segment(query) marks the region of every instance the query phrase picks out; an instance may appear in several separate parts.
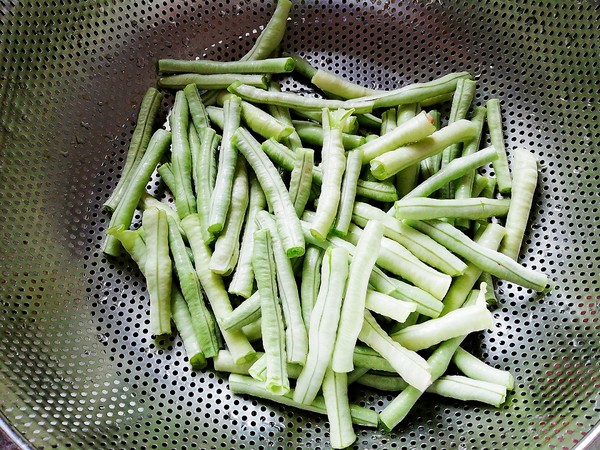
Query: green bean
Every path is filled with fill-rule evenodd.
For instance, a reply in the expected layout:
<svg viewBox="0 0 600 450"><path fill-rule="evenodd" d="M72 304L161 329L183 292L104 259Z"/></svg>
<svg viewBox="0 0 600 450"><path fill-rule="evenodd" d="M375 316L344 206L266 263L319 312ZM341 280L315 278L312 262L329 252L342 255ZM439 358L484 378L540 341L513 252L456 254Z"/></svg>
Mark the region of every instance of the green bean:
<svg viewBox="0 0 600 450"><path fill-rule="evenodd" d="M375 264L383 235L383 225L376 221L370 221L366 226L358 242L351 262L346 293L342 307L340 321L331 366L335 372L349 372L353 370L352 353L363 324L362 313L365 309L366 294L371 272Z"/></svg>
<svg viewBox="0 0 600 450"><path fill-rule="evenodd" d="M284 327L281 303L277 295L277 288L275 282L275 264L271 239L271 233L267 227L254 232L255 239L252 260L253 268L257 282L258 290L261 303L261 321L262 339L265 353L267 368L265 385L267 390L274 394L283 395L289 391L289 380L287 375L286 342L284 335Z"/></svg>
<svg viewBox="0 0 600 450"><path fill-rule="evenodd" d="M289 188L289 194L295 209L297 216L301 216L309 199L313 178L314 154L313 150L300 147L296 149L296 157L293 170L291 174Z"/></svg>
<svg viewBox="0 0 600 450"><path fill-rule="evenodd" d="M304 257L301 278L300 294L301 306L303 320L308 332L310 333L310 322L313 308L317 300L318 293L321 282L321 269L323 257L323 251L318 246L308 245Z"/></svg>
<svg viewBox="0 0 600 450"><path fill-rule="evenodd" d="M367 96L376 93L376 91L372 89L353 83L328 71L319 68L311 78L311 83L326 93L334 95L344 99L350 99Z"/></svg>
<svg viewBox="0 0 600 450"><path fill-rule="evenodd" d="M168 225L166 213L156 208L151 208L143 212L142 223L144 230L144 239L146 243L146 260L143 272L146 278L148 291L150 298L150 332L154 335L171 334L171 311L170 307L172 276L172 264L169 254Z"/></svg>
<svg viewBox="0 0 600 450"><path fill-rule="evenodd" d="M337 235L344 236L348 233L348 229L350 225L357 191L357 185L362 165L362 151L359 149L348 152L346 159L346 166L344 172L341 190L341 194L337 212L333 226L332 232Z"/></svg>
<svg viewBox="0 0 600 450"><path fill-rule="evenodd" d="M493 367L480 360L462 348L459 347L454 354L452 361L457 367L462 372L470 378L476 380L485 381L506 387L508 389L514 389L514 378L508 371L500 370Z"/></svg>
<svg viewBox="0 0 600 450"><path fill-rule="evenodd" d="M445 96L454 92L457 84L460 79L470 79L471 75L466 72L460 72L456 73L451 73L438 79L423 83L416 83L391 91L379 91L377 94L366 97L362 99L375 101L374 108L387 108L403 104L412 103L421 103L423 106L428 99L435 98L438 102L440 96Z"/></svg>
<svg viewBox="0 0 600 450"><path fill-rule="evenodd" d="M398 322L402 323L406 320L410 313L416 310L416 304L400 300L388 295L369 289L367 292L365 307L369 310L393 319Z"/></svg>
<svg viewBox="0 0 600 450"><path fill-rule="evenodd" d="M189 111L186 98L183 91L178 91L175 98L175 102L173 108L169 117L169 121L172 132L172 138L171 157L173 174L175 178L175 190L174 192L178 215L182 219L188 215L197 212L196 205L196 200L193 189L192 182L192 159L189 140L188 127L188 123Z"/></svg>
<svg viewBox="0 0 600 450"><path fill-rule="evenodd" d="M191 366L197 370L204 368L207 364L197 335L194 329L194 324L187 304L183 296L174 286L171 291L171 301L170 305L171 309L172 317L179 335L181 338Z"/></svg>
<svg viewBox="0 0 600 450"><path fill-rule="evenodd" d="M241 58L241 61L262 60L269 57L279 46L283 38L285 31L288 17L292 4L292 0L277 0L276 8L271 18L257 39L250 51Z"/></svg>
<svg viewBox="0 0 600 450"><path fill-rule="evenodd" d="M229 275L233 270L237 263L239 252L239 240L249 202L249 195L248 178L245 161L241 158L238 158L236 165L231 194L231 201L228 209L227 218L223 230L216 241L213 254L210 261L209 268L216 273L223 275Z"/></svg>
<svg viewBox="0 0 600 450"><path fill-rule="evenodd" d="M322 126L320 126L311 122L294 120L292 122L302 142L308 145L317 146L323 146L324 132ZM359 147L365 143L365 137L353 134L342 133L342 142L345 149L348 150Z"/></svg>
<svg viewBox="0 0 600 450"><path fill-rule="evenodd" d="M518 258L534 197L537 181L538 174L537 167L537 158L530 152L523 148L517 148L514 152L514 176L512 188L512 194L510 202L510 206L506 220L506 235L499 250L504 254L515 260Z"/></svg>
<svg viewBox="0 0 600 450"><path fill-rule="evenodd" d="M425 316L434 318L439 316L443 309L443 303L431 294L423 289L416 287L397 279L390 277L388 277L395 287L395 289L387 294L399 300L410 302L416 304L416 312Z"/></svg>
<svg viewBox="0 0 600 450"><path fill-rule="evenodd" d="M247 216L236 268L228 288L228 292L247 298L252 294L254 279L254 274L251 261L253 250L253 234L256 229L256 216L258 212L266 208L266 201L264 193L255 175L251 171L250 176L250 196Z"/></svg>
<svg viewBox="0 0 600 450"><path fill-rule="evenodd" d="M310 327L308 353L304 367L297 381L293 400L303 403L311 404L321 388L326 370L330 364L334 348L348 271L348 253L345 249L332 247L327 249L323 258L321 273L321 283L315 305L310 317Z"/></svg>
<svg viewBox="0 0 600 450"><path fill-rule="evenodd" d="M242 327L242 331L244 335L250 342L254 342L258 341L262 338L261 325L261 320L256 321Z"/></svg>
<svg viewBox="0 0 600 450"><path fill-rule="evenodd" d="M390 363L396 372L410 385L419 391L423 391L432 383L431 368L427 362L415 352L406 349L392 339L381 327L369 312L364 310L364 322L359 335L359 339L377 352Z"/></svg>
<svg viewBox="0 0 600 450"><path fill-rule="evenodd" d="M177 215L176 211L166 204L160 201L148 193L144 192L141 197L138 206L142 211L154 207L163 210L167 215L169 217L173 218L178 225L179 220L179 216Z"/></svg>
<svg viewBox="0 0 600 450"><path fill-rule="evenodd" d="M348 381L346 373L338 373L328 368L323 381L323 397L325 401L330 431L330 443L332 449L344 449L351 445L357 438L352 425L352 421L348 396Z"/></svg>
<svg viewBox="0 0 600 450"><path fill-rule="evenodd" d="M478 266L471 262L469 262L465 271L462 275L454 279L450 288L444 299L444 308L441 314L442 316L449 312L460 308L473 288L482 271ZM490 223L483 231L477 235L474 241L482 247L496 251L505 234L505 229L498 224ZM492 285L490 284L490 290L492 290Z"/></svg>
<svg viewBox="0 0 600 450"><path fill-rule="evenodd" d="M233 373L243 375L247 375L250 368L256 361L251 361L243 363L235 363L231 354L228 350L220 350L218 354L213 358L213 365L215 370L221 372ZM261 357L265 354L261 352L256 352L257 359Z"/></svg>
<svg viewBox="0 0 600 450"><path fill-rule="evenodd" d="M221 148L219 154L218 167L213 191L211 199L210 217L208 223L208 231L214 234L220 233L224 226L230 205L235 170L238 157L238 152L233 142L233 134L240 125L241 109L241 100L237 97L233 96L226 99L224 105L224 122L223 137L221 143Z"/></svg>
<svg viewBox="0 0 600 450"><path fill-rule="evenodd" d="M416 186L420 168L420 164L413 164L395 175L395 181L399 198L402 198ZM420 108L418 104L412 103L413 104L400 105L398 108L398 126L405 124L413 118L416 117ZM431 132L436 131L435 125L432 121L430 122L433 126Z"/></svg>
<svg viewBox="0 0 600 450"><path fill-rule="evenodd" d="M463 376L445 376L438 379L428 390L429 392L455 399L470 401L478 401L498 407L506 401L506 387L497 384L484 381L473 380Z"/></svg>
<svg viewBox="0 0 600 450"><path fill-rule="evenodd" d="M194 257L194 264L198 277L211 306L215 316L219 325L233 310L221 276L211 271L208 267L211 257L211 251L207 244L202 240L201 223L198 214L191 214L181 221L181 225L189 241ZM229 351L234 355L235 363L240 363L254 358L254 350L243 333L240 331L229 331L221 329L222 334Z"/></svg>
<svg viewBox="0 0 600 450"><path fill-rule="evenodd" d="M471 155L458 158L452 161L445 167L437 172L419 185L404 197L404 200L412 198L423 197L427 197L440 188L451 181L459 178L479 167L484 165L492 161L497 158L497 153L492 147L488 147Z"/></svg>
<svg viewBox="0 0 600 450"><path fill-rule="evenodd" d="M364 199L368 199L383 202L392 202L398 200L398 197L395 186L390 182L386 181L371 181L358 179L357 184L357 190L356 195Z"/></svg>
<svg viewBox="0 0 600 450"><path fill-rule="evenodd" d="M163 163L157 168L157 172L161 178L162 181L171 193L174 200L175 198L176 186L175 188L176 182L175 177L173 173L171 161Z"/></svg>
<svg viewBox="0 0 600 450"><path fill-rule="evenodd" d="M121 225L127 228L130 226L137 205L156 166L168 148L171 141L171 133L160 129L154 133L142 158L137 166L133 175L124 192L122 199L118 204L112 216L109 224L109 228ZM104 243L103 252L108 255L114 256L118 256L122 248L120 243L116 237L108 235Z"/></svg>
<svg viewBox="0 0 600 450"><path fill-rule="evenodd" d="M340 192L346 163L346 159L342 141L341 123L352 111L339 110L332 112L327 109L323 109L323 122L324 140L322 154L322 170L323 176L316 214L311 223L311 233L318 239L325 240L333 225L338 208L341 196Z"/></svg>
<svg viewBox="0 0 600 450"><path fill-rule="evenodd" d="M489 182L489 178L485 176L476 173L473 179L473 185L471 191L471 197L478 197L487 187ZM492 197L484 196L481 197L490 198Z"/></svg>
<svg viewBox="0 0 600 450"><path fill-rule="evenodd" d="M159 59L158 64L158 71L164 73L186 73L209 74L271 74L288 73L293 71L295 66L294 62L292 58L272 58L263 60L233 61L189 60L165 59Z"/></svg>
<svg viewBox="0 0 600 450"><path fill-rule="evenodd" d="M259 143L244 128L239 128L235 133L232 139L233 144L243 154L247 161L254 170L266 197L268 203L274 212L279 236L281 237L282 244L288 257L301 256L304 252L304 238L300 224L287 190L279 174L267 155L263 152Z"/></svg>
<svg viewBox="0 0 600 450"><path fill-rule="evenodd" d="M124 166L118 183L108 200L103 205L108 211L114 211L120 203L150 141L152 134L152 128L158 114L163 97L161 93L154 88L149 88L142 100L138 114L135 128L130 143Z"/></svg>
<svg viewBox="0 0 600 450"><path fill-rule="evenodd" d="M216 106L207 106L206 111L209 118L212 123L222 130L223 130L224 126L223 108Z"/></svg>
<svg viewBox="0 0 600 450"><path fill-rule="evenodd" d="M293 150L303 147L302 141L297 132L293 127L293 125L289 109L282 106L272 105L268 105L268 109L271 115L284 124L292 126L293 130L290 135L282 139L282 142L287 146ZM275 81L271 81L268 90L276 92L281 92L280 84Z"/></svg>
<svg viewBox="0 0 600 450"><path fill-rule="evenodd" d="M374 101L353 100L343 101L305 97L289 92L280 92L266 91L253 86L247 83L239 82L233 82L227 89L232 93L239 96L245 100L256 103L271 104L293 108L318 109L326 108L331 109L354 109L356 114L361 114L371 112L373 108Z"/></svg>
<svg viewBox="0 0 600 450"><path fill-rule="evenodd" d="M358 378L356 382L361 385L386 392L396 392L404 390L409 386L403 379L396 375L395 376L368 373ZM430 386L428 390L432 387Z"/></svg>
<svg viewBox="0 0 600 450"><path fill-rule="evenodd" d="M481 197L492 198L494 198L497 184L497 179L494 177L488 177L488 183L486 187L484 188L480 194Z"/></svg>
<svg viewBox="0 0 600 450"><path fill-rule="evenodd" d="M141 273L144 274L147 251L145 242L142 236L143 229L131 230L125 229L124 225L118 225L107 229L106 233L121 242L126 251L137 265Z"/></svg>
<svg viewBox="0 0 600 450"><path fill-rule="evenodd" d="M475 94L476 82L468 79L463 79L458 81L454 94L449 117L449 125L461 119L465 119ZM448 163L457 157L460 151L460 147L459 144L454 144L444 149L442 153L441 168L445 167ZM447 194L444 198L450 198L448 191Z"/></svg>
<svg viewBox="0 0 600 450"><path fill-rule="evenodd" d="M391 335L391 338L398 342L405 348L416 351L428 348L447 340L476 331L493 328L493 318L491 314L488 310L484 298L475 305L461 308L449 312L443 316L410 326L399 331Z"/></svg>
<svg viewBox="0 0 600 450"><path fill-rule="evenodd" d="M435 129L430 117L424 111L410 120L392 130L391 132L384 135L359 147L363 152L363 164L367 164L376 157L392 151L408 143L419 141L433 133Z"/></svg>
<svg viewBox="0 0 600 450"><path fill-rule="evenodd" d="M419 102L419 105L424 108L427 107L440 104L440 103L444 103L452 100L453 96L453 92L449 92L447 93L438 95L430 97Z"/></svg>
<svg viewBox="0 0 600 450"><path fill-rule="evenodd" d="M209 243L214 239L214 235L208 231L208 226L210 216L211 200L214 187L216 175L216 151L221 139L212 128L206 127L200 132L201 139L198 138L198 134L195 127L191 124L190 128L189 139L192 156L193 177L197 202L197 211L201 220L204 242Z"/></svg>
<svg viewBox="0 0 600 450"><path fill-rule="evenodd" d="M200 96L202 102L206 107L215 105L220 92L219 90L210 90L205 92Z"/></svg>
<svg viewBox="0 0 600 450"><path fill-rule="evenodd" d="M511 175L509 169L505 145L502 128L502 121L500 103L498 99L491 99L486 103L487 113L487 120L491 143L498 153L498 158L492 163L497 181L498 189L500 193L507 193L511 191Z"/></svg>
<svg viewBox="0 0 600 450"><path fill-rule="evenodd" d="M397 127L397 117L395 108L391 108L383 112L381 117L382 123L380 129L380 136L387 134Z"/></svg>
<svg viewBox="0 0 600 450"><path fill-rule="evenodd" d="M290 125L285 124L266 112L250 103L244 101L242 104L242 116L248 127L266 139L273 138L279 141L291 135L294 130L294 128Z"/></svg>
<svg viewBox="0 0 600 450"><path fill-rule="evenodd" d="M308 120L303 120L291 121L296 123L297 128L304 126L318 126L317 124L321 125L322 128L323 119L322 114L322 110L310 109L300 109L293 109L294 114ZM342 124L342 132L351 135L356 135L359 127L357 116L351 115L346 117Z"/></svg>
<svg viewBox="0 0 600 450"><path fill-rule="evenodd" d="M308 335L303 321L298 290L290 260L287 256L277 229L276 222L272 215L265 211L261 211L257 213L256 220L261 228L267 228L270 232L273 253L276 265L277 284L278 288L286 324L285 337L288 361L294 363L304 364L308 350Z"/></svg>
<svg viewBox="0 0 600 450"><path fill-rule="evenodd" d="M358 368L354 370L366 368L371 370L396 373L394 367L376 351L365 345L357 344L355 347L353 354L353 363Z"/></svg>
<svg viewBox="0 0 600 450"><path fill-rule="evenodd" d="M404 246L419 259L425 263L451 276L458 276L466 270L466 264L441 245L436 243L433 239L422 233L415 230L377 208L366 203L360 202L356 202L354 207L353 220L357 225L364 226L370 220L379 220L384 226L384 235L396 241Z"/></svg>
<svg viewBox="0 0 600 450"><path fill-rule="evenodd" d="M296 155L294 151L273 139L270 139L263 142L260 149L266 154L273 163L287 171L291 172L294 167L296 159ZM316 166L313 171L313 179L320 184L322 175L322 171L315 172Z"/></svg>
<svg viewBox="0 0 600 450"><path fill-rule="evenodd" d="M293 392L291 391L284 395L274 395L264 387L264 383L254 380L250 377L236 374L231 374L229 378L229 388L235 394L247 394L289 406L315 413L326 414L326 407L325 402L322 396L317 396L312 404L308 405L293 401ZM378 423L378 417L377 412L370 409L351 404L350 411L353 423L363 426L373 427L377 427Z"/></svg>
<svg viewBox="0 0 600 450"><path fill-rule="evenodd" d="M423 220L443 218L463 218L473 220L484 219L494 217L505 216L509 209L510 199L492 199L482 198L448 199L416 198L411 198L406 200L402 199L395 203L395 215L397 219L410 219Z"/></svg>
<svg viewBox="0 0 600 450"><path fill-rule="evenodd" d="M266 381L267 373L267 359L264 353L257 353L261 355L256 361L255 363L250 366L246 373L241 374L248 374L254 379L262 382ZM301 365L291 363L287 363L287 370L289 379L294 379L298 378L302 369ZM240 371L236 371L232 373L240 373Z"/></svg>
<svg viewBox="0 0 600 450"><path fill-rule="evenodd" d="M382 119L370 113L362 114L357 116L357 120L359 124L364 127L375 130L379 130L382 124Z"/></svg>
<svg viewBox="0 0 600 450"><path fill-rule="evenodd" d="M245 300L229 314L223 319L221 325L223 329L231 331L241 329L245 326L261 318L261 302L259 292L257 291Z"/></svg>
<svg viewBox="0 0 600 450"><path fill-rule="evenodd" d="M214 322L211 314L205 306L198 277L190 260L187 254L185 245L177 224L174 219L170 218L168 220L169 229L168 233L169 245L171 250L175 271L177 275L183 296L188 306L193 328L200 342L201 349L206 357L211 358L215 356L219 350L219 344Z"/></svg>
<svg viewBox="0 0 600 450"><path fill-rule="evenodd" d="M440 169L441 159L442 154L438 153L421 161L420 166L420 171L423 180L427 180L428 178L432 176ZM439 130L441 127L441 115L439 111L435 110L431 110L428 114L433 118L433 122L436 130Z"/></svg>
<svg viewBox="0 0 600 450"><path fill-rule="evenodd" d="M188 105L193 124L198 134L201 135L204 129L210 128L210 120L203 102L195 84L189 84L183 89Z"/></svg>
<svg viewBox="0 0 600 450"><path fill-rule="evenodd" d="M426 158L440 152L449 145L473 138L477 130L475 126L469 121L463 119L456 122L435 132L429 136L412 145L404 146L380 155L370 161L371 171L374 176L379 179L385 179L399 172L403 169L417 163Z"/></svg>
<svg viewBox="0 0 600 450"><path fill-rule="evenodd" d="M316 73L318 69L314 67L305 59L297 55L291 55L284 52L282 56L290 57L294 60L295 66L294 71L300 75L310 80Z"/></svg>
<svg viewBox="0 0 600 450"><path fill-rule="evenodd" d="M501 253L489 250L474 242L462 232L451 225L438 220L422 221L411 220L405 222L410 226L427 234L450 250L476 265L485 271L499 278L519 285L539 291L544 290L549 282L546 275L521 266L509 257Z"/></svg>
<svg viewBox="0 0 600 450"><path fill-rule="evenodd" d="M234 82L239 82L245 85L263 89L266 89L268 85L268 76L264 75L246 74L212 74L208 75L189 73L173 75L158 78L158 86L166 89L179 90L184 88L190 84L196 85L198 89L213 90L226 89Z"/></svg>

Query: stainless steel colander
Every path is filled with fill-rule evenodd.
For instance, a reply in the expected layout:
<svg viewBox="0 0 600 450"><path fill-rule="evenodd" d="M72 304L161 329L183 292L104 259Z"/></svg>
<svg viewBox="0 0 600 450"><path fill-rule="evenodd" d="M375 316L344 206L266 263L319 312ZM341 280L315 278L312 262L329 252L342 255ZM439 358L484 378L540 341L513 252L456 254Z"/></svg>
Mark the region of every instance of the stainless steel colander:
<svg viewBox="0 0 600 450"><path fill-rule="evenodd" d="M106 259L99 249L109 220L100 207L116 184L143 92L155 82L155 62L159 57L236 59L246 52L274 9L271 3L248 0L199 1L148 1L0 0L0 424L15 446L38 448L324 448L328 442L326 418L229 393L225 377L209 369L194 373L186 362L180 338L149 339L147 299L142 277L129 258ZM544 297L502 281L496 288L502 306L495 311L495 330L471 336L467 345L488 363L514 372L517 387L500 409L425 395L408 419L391 433L358 428L357 449L421 448L426 449L573 448L598 421L600 299L599 214L600 152L600 6L597 1L490 1L462 0L393 1L297 0L283 46L320 66L372 87L387 88L440 76L454 70L469 70L478 80L476 104L497 96L503 103L507 147L527 146L539 156L542 171L532 217L520 261L549 275L554 289ZM354 401L380 408L393 397L357 388L351 395ZM304 88L288 80L283 87L294 90ZM158 183L149 188L162 196ZM165 98L165 113L173 98Z"/></svg>

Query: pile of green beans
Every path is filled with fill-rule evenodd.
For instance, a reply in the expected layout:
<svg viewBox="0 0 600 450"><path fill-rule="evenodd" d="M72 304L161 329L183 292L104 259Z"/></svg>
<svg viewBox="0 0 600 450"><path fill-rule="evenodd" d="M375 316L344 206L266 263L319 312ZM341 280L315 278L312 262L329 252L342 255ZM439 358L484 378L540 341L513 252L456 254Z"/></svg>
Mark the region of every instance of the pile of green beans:
<svg viewBox="0 0 600 450"><path fill-rule="evenodd" d="M356 440L353 425L392 428L404 419L424 392L499 406L515 383L510 373L487 365L460 347L469 333L494 328L489 302L496 304L494 277L537 291L547 290L547 276L517 263L537 185L537 160L530 150L515 148L511 167L503 137L499 99L471 108L477 84L467 72L452 73L435 80L382 91L361 86L279 50L292 2L278 0L276 10L251 50L238 62L160 59L158 87L176 90L168 122L171 131L155 128L164 94L151 87L142 101L122 176L104 208L112 214L103 250L108 256L119 257L125 249L146 278L149 297L149 335L172 334L172 321L183 342L191 365L199 371L212 361L216 370L230 372L230 390L329 416L331 448L346 448ZM400 394L380 412L349 403L348 393L353 383ZM276 77L299 76L322 94L319 98L283 91ZM159 199L145 189L155 170L166 188ZM430 107L452 100L449 118ZM485 130L489 132L492 146L480 150ZM488 163L496 170L493 176L478 173ZM133 221L139 208L142 223ZM446 373L452 361L456 370Z"/></svg>

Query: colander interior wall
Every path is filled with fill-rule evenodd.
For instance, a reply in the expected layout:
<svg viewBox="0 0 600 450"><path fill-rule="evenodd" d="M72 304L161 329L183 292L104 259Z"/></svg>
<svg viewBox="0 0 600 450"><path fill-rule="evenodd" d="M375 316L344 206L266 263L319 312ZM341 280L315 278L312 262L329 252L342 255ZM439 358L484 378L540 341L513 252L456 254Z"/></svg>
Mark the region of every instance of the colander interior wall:
<svg viewBox="0 0 600 450"><path fill-rule="evenodd" d="M328 427L323 417L229 393L225 377L211 370L191 371L179 337L150 340L146 288L139 272L129 258L107 259L99 250L109 218L100 208L118 180L142 95L156 80L155 61L162 57L234 60L245 53L274 10L270 1L137 1L5 0L0 2L0 405L4 421L35 448L322 448L328 441ZM508 283L498 282L497 291L501 306L494 312L495 330L470 336L467 346L493 366L513 371L517 386L504 406L498 409L426 395L406 420L391 433L358 428L357 448L495 449L500 448L572 448L598 421L598 337L600 260L598 254L599 195L600 7L596 1L372 1L295 1L283 48L309 58L315 64L372 87L389 88L436 77L455 70L470 70L478 81L476 104L495 97L502 99L507 147L530 147L540 160L540 182L520 261L549 275L553 290L542 296ZM356 388L350 398L367 406L382 408L394 397ZM159 196L165 194L154 180L148 188ZM287 80L285 89L302 90L306 87ZM173 98L167 95L163 109L164 116Z"/></svg>

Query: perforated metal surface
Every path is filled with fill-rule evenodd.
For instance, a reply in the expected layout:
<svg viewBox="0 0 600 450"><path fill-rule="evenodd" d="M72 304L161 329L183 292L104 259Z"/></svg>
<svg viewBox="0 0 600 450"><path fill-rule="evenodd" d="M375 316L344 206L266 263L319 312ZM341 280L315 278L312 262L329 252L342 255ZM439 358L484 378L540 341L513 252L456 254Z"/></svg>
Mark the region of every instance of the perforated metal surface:
<svg viewBox="0 0 600 450"><path fill-rule="evenodd" d="M224 377L209 370L194 373L188 366L179 338L152 341L148 334L148 300L141 276L130 259L107 260L99 250L108 218L99 208L115 185L135 122L138 103L147 87L155 83L155 62L159 57L233 59L244 54L273 9L257 1L195 2L161 1L112 2L45 0L26 2L0 1L0 409L8 422L35 448L319 448L327 445L326 418L230 394ZM555 289L543 297L503 282L497 287L502 306L494 313L496 330L472 336L468 344L487 362L515 373L517 387L500 410L426 395L406 421L392 433L359 429L356 448L493 449L503 447L571 448L598 419L598 337L600 260L598 255L599 113L600 8L595 1L535 2L466 1L355 2L331 1L299 1L293 9L284 48L302 55L317 64L372 87L389 88L459 70L470 70L479 81L477 104L496 96L503 101L507 147L526 146L534 150L541 162L540 182L522 259L527 266L548 273ZM356 389L350 397L366 405L382 407L393 397ZM287 83L287 90L301 86Z"/></svg>

